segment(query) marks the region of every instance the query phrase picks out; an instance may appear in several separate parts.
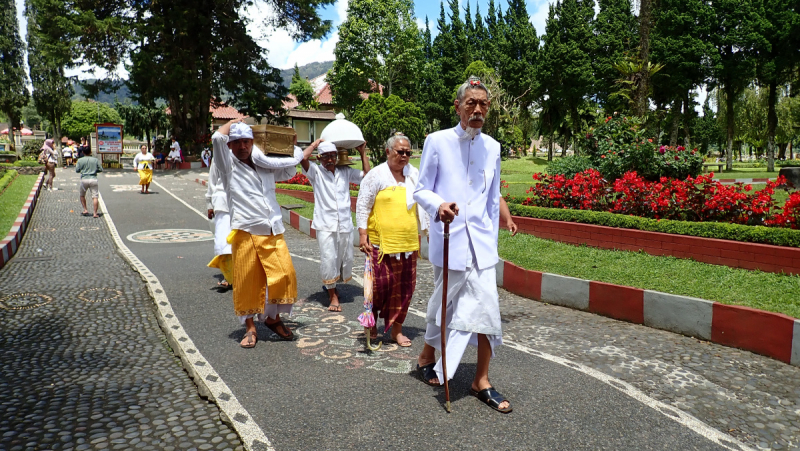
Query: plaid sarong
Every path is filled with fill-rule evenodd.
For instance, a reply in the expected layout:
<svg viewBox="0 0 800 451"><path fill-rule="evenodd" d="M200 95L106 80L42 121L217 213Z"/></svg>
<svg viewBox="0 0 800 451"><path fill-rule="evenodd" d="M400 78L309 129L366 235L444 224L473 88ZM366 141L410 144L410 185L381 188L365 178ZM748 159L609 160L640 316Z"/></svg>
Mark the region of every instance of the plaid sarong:
<svg viewBox="0 0 800 451"><path fill-rule="evenodd" d="M379 263L379 248L373 247L372 265L373 273L373 311L376 318L383 318L385 323L384 332L388 331L393 323L403 324L416 286L416 272L417 252L413 252L407 257L402 253L399 260L396 256L385 255Z"/></svg>

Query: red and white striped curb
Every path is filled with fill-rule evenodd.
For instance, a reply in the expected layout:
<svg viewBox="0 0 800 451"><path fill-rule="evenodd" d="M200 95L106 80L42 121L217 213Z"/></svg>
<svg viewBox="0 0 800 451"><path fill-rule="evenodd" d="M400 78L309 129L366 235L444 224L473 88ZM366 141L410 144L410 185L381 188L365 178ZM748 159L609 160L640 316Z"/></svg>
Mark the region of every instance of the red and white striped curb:
<svg viewBox="0 0 800 451"><path fill-rule="evenodd" d="M787 315L689 297L676 295L528 270L502 260L497 265L498 285L515 294L536 300L586 311L617 319L696 337L716 343L746 350L771 357L800 367L800 321Z"/></svg>
<svg viewBox="0 0 800 451"><path fill-rule="evenodd" d="M3 268L8 261L14 256L18 249L24 235L27 230L35 206L37 202L40 191L43 184L44 173L40 173L25 203L7 235L0 243L0 268Z"/></svg>

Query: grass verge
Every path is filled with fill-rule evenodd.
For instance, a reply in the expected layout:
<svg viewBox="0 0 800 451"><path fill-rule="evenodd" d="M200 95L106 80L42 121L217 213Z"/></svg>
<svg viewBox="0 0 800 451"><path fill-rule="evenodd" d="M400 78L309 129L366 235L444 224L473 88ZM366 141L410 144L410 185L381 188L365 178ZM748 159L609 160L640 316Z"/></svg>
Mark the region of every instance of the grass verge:
<svg viewBox="0 0 800 451"><path fill-rule="evenodd" d="M0 240L6 236L20 212L34 184L39 175L19 175L0 197Z"/></svg>
<svg viewBox="0 0 800 451"><path fill-rule="evenodd" d="M506 230L500 230L499 251L501 258L526 269L680 295L700 298L731 305L739 305L788 315L800 319L800 276L793 276L740 269L702 263L693 260L650 255L646 253L599 249L586 246L576 246L522 234L512 237Z"/></svg>

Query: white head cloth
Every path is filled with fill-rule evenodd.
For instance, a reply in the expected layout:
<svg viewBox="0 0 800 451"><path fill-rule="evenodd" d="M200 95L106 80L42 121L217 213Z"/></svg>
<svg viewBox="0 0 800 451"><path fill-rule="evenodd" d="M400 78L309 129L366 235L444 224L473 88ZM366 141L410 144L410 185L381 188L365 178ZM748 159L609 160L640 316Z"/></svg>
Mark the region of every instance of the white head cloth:
<svg viewBox="0 0 800 451"><path fill-rule="evenodd" d="M336 152L337 150L336 145L335 145L331 142L321 142L317 148L318 155L319 154L320 154L332 152Z"/></svg>
<svg viewBox="0 0 800 451"><path fill-rule="evenodd" d="M237 122L231 125L229 135L229 142L241 139L253 139L254 137L252 130L250 126L244 123Z"/></svg>

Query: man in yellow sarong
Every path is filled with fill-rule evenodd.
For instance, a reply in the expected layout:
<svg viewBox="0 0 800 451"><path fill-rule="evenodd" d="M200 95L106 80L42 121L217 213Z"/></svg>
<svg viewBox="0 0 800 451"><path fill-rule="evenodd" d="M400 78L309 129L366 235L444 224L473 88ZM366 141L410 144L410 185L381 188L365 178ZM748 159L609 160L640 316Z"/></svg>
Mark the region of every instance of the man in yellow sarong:
<svg viewBox="0 0 800 451"><path fill-rule="evenodd" d="M371 265L373 277L373 312L376 318L384 318L384 334L391 328L391 340L401 347L411 347L411 340L402 334L402 328L416 285L416 266L419 248L419 229L427 229L426 213L413 201L413 195L419 176L418 170L409 164L411 149L409 139L400 132L389 138L386 144L387 161L376 167L365 176L361 184L356 209L356 217L360 240L360 250L367 255L367 262ZM377 326L370 331L371 338L377 338Z"/></svg>
<svg viewBox="0 0 800 451"><path fill-rule="evenodd" d="M283 340L293 340L293 333L281 320L280 314L290 314L297 297L297 282L292 260L283 237L284 228L280 207L275 196L275 182L289 179L296 174L296 166L303 157L303 151L295 147L293 156L267 156L253 145L253 134L251 128L237 119L222 126L212 135L213 153L212 165L218 173L226 190L232 230L228 240L231 245L234 265L233 276L233 297L235 314L246 327L246 332L240 344L244 348L253 348L258 340L254 319L261 321ZM305 150L310 154L315 144Z"/></svg>

